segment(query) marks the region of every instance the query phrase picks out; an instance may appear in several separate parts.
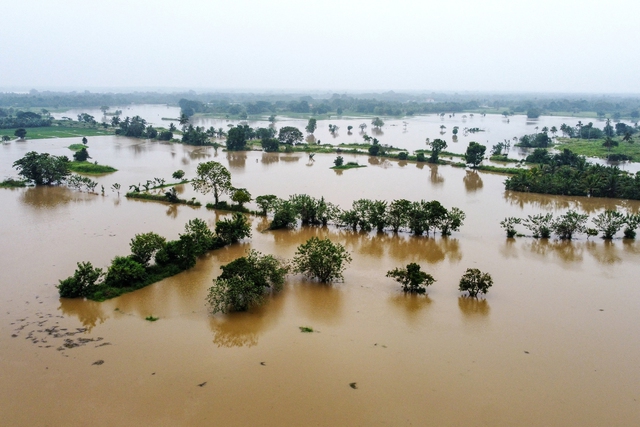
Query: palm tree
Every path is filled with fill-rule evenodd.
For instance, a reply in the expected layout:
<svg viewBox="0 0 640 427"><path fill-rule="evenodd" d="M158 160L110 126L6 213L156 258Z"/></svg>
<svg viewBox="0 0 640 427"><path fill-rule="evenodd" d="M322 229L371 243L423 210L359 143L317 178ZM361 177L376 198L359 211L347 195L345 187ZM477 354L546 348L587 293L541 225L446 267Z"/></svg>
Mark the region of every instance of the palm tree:
<svg viewBox="0 0 640 427"><path fill-rule="evenodd" d="M626 142L633 143L632 135L631 132L627 131L623 137L622 140Z"/></svg>
<svg viewBox="0 0 640 427"><path fill-rule="evenodd" d="M189 122L189 117L182 113L180 116L179 120L179 124L182 126L186 126Z"/></svg>

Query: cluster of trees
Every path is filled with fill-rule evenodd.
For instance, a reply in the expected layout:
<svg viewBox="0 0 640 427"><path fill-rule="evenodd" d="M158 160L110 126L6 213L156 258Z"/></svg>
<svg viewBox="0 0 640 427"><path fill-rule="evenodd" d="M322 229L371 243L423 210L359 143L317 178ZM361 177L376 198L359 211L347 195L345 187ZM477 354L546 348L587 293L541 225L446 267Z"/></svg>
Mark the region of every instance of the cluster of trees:
<svg viewBox="0 0 640 427"><path fill-rule="evenodd" d="M162 138L158 138L159 134L158 130L147 124L147 121L138 116L131 118L127 117L122 120L117 116L112 117L112 126L119 126L115 131L116 135L119 135L137 138L143 138L156 139L154 138L169 140L174 136L170 131L164 131L163 132Z"/></svg>
<svg viewBox="0 0 640 427"><path fill-rule="evenodd" d="M287 200L277 198L275 195L264 195L256 198L256 202L264 214L273 213L273 217L270 228L275 229L294 227L299 220L305 225L325 226L330 223L355 230L368 231L375 230L379 232L390 230L396 233L400 231L409 231L415 235L434 233L438 230L444 235L449 235L454 231L458 231L462 225L465 218L464 212L455 207L448 210L437 201L411 201L404 199L395 200L390 203L380 200L359 199L353 202L351 209L344 210L322 198L318 199L305 194L291 195Z"/></svg>
<svg viewBox="0 0 640 427"><path fill-rule="evenodd" d="M516 146L525 147L530 147L545 148L552 144L552 140L546 132L540 132L535 134L525 135L519 138L519 142Z"/></svg>
<svg viewBox="0 0 640 427"><path fill-rule="evenodd" d="M97 300L108 299L143 287L193 267L197 257L207 252L236 242L251 235L251 229L245 217L240 214L234 214L232 218L217 221L214 233L202 219L190 220L185 226L185 230L177 240L167 241L164 237L152 232L136 235L130 242L131 255L125 256L115 256L105 273L101 268L94 268L90 262L77 263L77 268L73 275L59 282L58 289L61 297L68 298L82 297Z"/></svg>
<svg viewBox="0 0 640 427"><path fill-rule="evenodd" d="M636 230L640 223L640 214L624 213L613 210L607 210L592 218L593 228L587 228L588 215L569 210L564 214L554 218L552 213L531 215L524 219L516 217L505 218L500 224L505 230L509 239L519 235L516 226L521 224L532 233L534 238L549 238L553 232L562 240L571 240L575 234L585 233L589 236L596 236L602 232L602 239L612 239L623 228L624 238L634 239L636 235Z"/></svg>
<svg viewBox="0 0 640 427"><path fill-rule="evenodd" d="M339 280L343 280L343 271L351 261L351 257L342 244L331 242L329 238L321 239L313 237L298 247L293 258L290 262L252 250L245 256L237 259L226 265L221 267L222 272L213 282L213 286L209 289L207 300L212 312L246 311L253 306L260 304L264 299L265 295L281 291L283 287L286 275L291 272L302 274L311 280L317 280L322 283L329 283Z"/></svg>
<svg viewBox="0 0 640 427"><path fill-rule="evenodd" d="M421 266L415 263L411 263L403 268L396 268L387 272L386 277L390 277L400 283L404 293L422 294L426 293L426 288L436 282L432 275L421 271ZM491 276L487 273L483 273L478 269L467 269L459 283L459 291L464 292L468 292L468 296L476 299L479 293L486 294L493 283Z"/></svg>
<svg viewBox="0 0 640 427"><path fill-rule="evenodd" d="M632 174L621 170L615 166L605 166L588 163L583 156L578 156L566 148L562 153L552 155L543 149L536 149L533 154L527 157L526 161L540 164L539 166L526 170L522 170L505 180L505 188L509 190L547 194L619 198L640 200L640 173Z"/></svg>
<svg viewBox="0 0 640 427"><path fill-rule="evenodd" d="M28 111L22 111L6 110L0 108L0 129L25 128L51 126L53 119L49 114L39 114Z"/></svg>
<svg viewBox="0 0 640 427"><path fill-rule="evenodd" d="M591 139L602 139L608 137L610 138L615 136L626 137L629 141L631 136L640 131L637 123L633 126L618 122L613 126L610 119L607 119L605 126L601 129L594 126L595 125L591 122L584 124L580 121L573 127L563 123L560 127L560 130L564 136L572 138Z"/></svg>

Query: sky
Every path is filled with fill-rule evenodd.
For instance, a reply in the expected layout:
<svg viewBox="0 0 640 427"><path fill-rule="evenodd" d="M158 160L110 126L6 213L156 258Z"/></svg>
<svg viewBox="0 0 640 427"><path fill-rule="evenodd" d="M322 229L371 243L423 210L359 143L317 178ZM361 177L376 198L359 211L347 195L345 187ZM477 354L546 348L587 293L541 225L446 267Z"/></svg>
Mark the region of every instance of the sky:
<svg viewBox="0 0 640 427"><path fill-rule="evenodd" d="M111 0L102 2L82 0L5 0L2 5L3 24L0 28L0 90L122 90L127 88L258 91L438 91L600 93L640 94L640 60L638 56L640 2L632 0L591 1L447 0L434 1L378 0L269 0Z"/></svg>

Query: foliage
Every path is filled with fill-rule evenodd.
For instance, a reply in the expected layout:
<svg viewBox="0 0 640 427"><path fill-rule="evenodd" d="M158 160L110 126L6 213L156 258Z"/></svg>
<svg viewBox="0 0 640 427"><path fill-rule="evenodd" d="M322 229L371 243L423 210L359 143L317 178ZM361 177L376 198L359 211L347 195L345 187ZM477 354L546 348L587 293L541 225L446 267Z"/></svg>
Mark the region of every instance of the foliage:
<svg viewBox="0 0 640 427"><path fill-rule="evenodd" d="M147 273L143 265L135 260L131 257L126 257L116 256L113 260L106 274L105 281L105 285L110 287L121 288L131 287L137 282L143 281L146 277Z"/></svg>
<svg viewBox="0 0 640 427"><path fill-rule="evenodd" d="M39 153L32 151L27 153L24 157L14 162L13 167L17 169L19 175L24 177L25 179L38 185L52 185L62 183L70 173L68 168L69 160L66 156L52 156L47 153Z"/></svg>
<svg viewBox="0 0 640 427"><path fill-rule="evenodd" d="M552 224L553 231L562 239L571 240L574 234L579 233L584 233L586 229L586 222L589 216L585 214L580 214L570 209L569 211L555 219Z"/></svg>
<svg viewBox="0 0 640 427"><path fill-rule="evenodd" d="M406 151L402 151L400 152L399 152L397 157L398 157L399 160L407 160L408 156L408 153Z"/></svg>
<svg viewBox="0 0 640 427"><path fill-rule="evenodd" d="M26 187L27 183L27 181L23 180L18 180L10 178L8 178L1 182L0 183L0 188L15 188Z"/></svg>
<svg viewBox="0 0 640 427"><path fill-rule="evenodd" d="M279 150L279 143L278 139L274 138L270 138L266 139L263 139L261 142L262 148L263 146L264 151L269 152L278 152Z"/></svg>
<svg viewBox="0 0 640 427"><path fill-rule="evenodd" d="M480 144L472 141L467 148L464 158L466 163L471 165L475 168L481 163L483 159L485 154L486 146Z"/></svg>
<svg viewBox="0 0 640 427"><path fill-rule="evenodd" d="M612 210L607 210L600 213L592 220L597 230L603 233L603 239L613 239L614 235L625 225L626 221L625 215L619 212Z"/></svg>
<svg viewBox="0 0 640 427"><path fill-rule="evenodd" d="M434 139L433 141L429 141L428 145L430 146L431 151L431 155L429 159L429 163L438 163L438 160L440 152L446 149L447 145L446 141L439 139Z"/></svg>
<svg viewBox="0 0 640 427"><path fill-rule="evenodd" d="M523 225L532 232L534 238L549 238L551 234L553 222L553 214L549 213L545 214L530 215L523 221Z"/></svg>
<svg viewBox="0 0 640 427"><path fill-rule="evenodd" d="M14 135L20 139L24 139L25 138L27 133L26 129L22 128L19 128L15 130Z"/></svg>
<svg viewBox="0 0 640 427"><path fill-rule="evenodd" d="M486 294L493 283L493 281L489 273L482 273L479 269L475 269L468 268L462 277L459 284L459 291L464 292L468 292L469 297L476 298L479 293Z"/></svg>
<svg viewBox="0 0 640 427"><path fill-rule="evenodd" d="M298 128L290 126L284 126L279 131L278 140L282 143L290 145L295 145L303 140L303 134Z"/></svg>
<svg viewBox="0 0 640 427"><path fill-rule="evenodd" d="M185 176L185 172L182 170L175 170L177 171L173 172L172 177L175 179L181 179Z"/></svg>
<svg viewBox="0 0 640 427"><path fill-rule="evenodd" d="M402 285L402 290L406 293L416 293L421 294L426 292L426 287L432 285L436 280L429 274L422 271L420 265L414 263L410 263L404 268L396 268L387 272L386 277L391 277L393 278Z"/></svg>
<svg viewBox="0 0 640 427"><path fill-rule="evenodd" d="M306 127L305 126L305 130L312 135L317 128L317 120L314 118L310 118Z"/></svg>
<svg viewBox="0 0 640 427"><path fill-rule="evenodd" d="M214 284L209 290L207 301L213 313L220 312L225 313L229 311L244 311L262 302L266 291L278 292L282 289L285 277L288 272L288 266L282 261L270 255L264 255L257 251L252 250L244 257L239 258L226 265L221 267L222 273L214 280Z"/></svg>
<svg viewBox="0 0 640 427"><path fill-rule="evenodd" d="M517 145L523 147L528 147L545 148L552 144L552 141L545 131L535 134L521 136Z"/></svg>
<svg viewBox="0 0 640 427"><path fill-rule="evenodd" d="M205 194L213 192L216 205L219 201L219 196L223 194L228 193L231 189L231 176L228 170L221 164L215 161L209 161L198 165L196 173L196 178L192 180L192 185L195 190Z"/></svg>
<svg viewBox="0 0 640 427"><path fill-rule="evenodd" d="M239 213L234 213L231 219L226 218L217 222L215 229L218 239L224 244L230 244L235 243L244 238L247 238L251 236L251 227L245 216Z"/></svg>
<svg viewBox="0 0 640 427"><path fill-rule="evenodd" d="M185 233L179 237L184 237L190 240L193 250L195 256L199 256L214 248L217 244L216 237L203 219L196 218L192 220L189 220L185 225ZM220 222L220 221L216 225L216 229Z"/></svg>
<svg viewBox="0 0 640 427"><path fill-rule="evenodd" d="M508 239L509 238L513 238L517 233L516 228L515 230L515 225L519 224L523 221L519 218L515 217L508 217L502 221L501 220L500 225L506 230Z"/></svg>
<svg viewBox="0 0 640 427"><path fill-rule="evenodd" d="M334 159L334 164L337 168L338 167L342 166L344 162L344 158L341 156L337 156L335 160Z"/></svg>
<svg viewBox="0 0 640 427"><path fill-rule="evenodd" d="M57 286L61 298L69 298L86 297L90 295L95 289L103 275L102 269L98 268L94 268L90 262L79 262L73 276L71 276L64 280L60 280Z"/></svg>
<svg viewBox="0 0 640 427"><path fill-rule="evenodd" d="M445 236L450 235L452 231L458 231L462 225L467 215L460 209L456 207L453 207L439 218L438 223L442 235Z"/></svg>
<svg viewBox="0 0 640 427"><path fill-rule="evenodd" d="M71 174L66 181L66 185L70 188L75 189L79 191L84 188L87 192L93 192L98 183L94 181L87 177L83 177L76 174Z"/></svg>
<svg viewBox="0 0 640 427"><path fill-rule="evenodd" d="M274 207L274 214L273 219L269 227L269 229L273 230L277 229L288 228L295 226L297 221L298 215L296 207L291 201L287 200L279 200Z"/></svg>
<svg viewBox="0 0 640 427"><path fill-rule="evenodd" d="M230 128L227 134L226 144L227 150L232 151L238 151L246 149L246 145L247 139L245 131L240 125L236 127Z"/></svg>
<svg viewBox="0 0 640 427"><path fill-rule="evenodd" d="M311 278L317 278L320 282L325 283L331 282L337 280L343 280L342 272L351 261L351 257L344 247L338 243L333 243L328 239L320 239L316 237L312 237L305 243L300 245L297 249L292 262L296 273L301 273Z"/></svg>
<svg viewBox="0 0 640 427"><path fill-rule="evenodd" d="M87 159L91 158L88 153L87 149L84 147L80 150L76 151L73 155L74 160L82 162L87 160Z"/></svg>
<svg viewBox="0 0 640 427"><path fill-rule="evenodd" d="M408 219L407 214L411 206L411 202L405 199L401 199L392 201L387 212L386 221L389 227L390 226L394 233L398 233L399 230L407 225Z"/></svg>
<svg viewBox="0 0 640 427"><path fill-rule="evenodd" d="M246 203L249 203L252 199L251 195L246 188L239 188L237 189L233 189L232 192L231 196L231 200L236 203L241 207Z"/></svg>
<svg viewBox="0 0 640 427"><path fill-rule="evenodd" d="M624 230L624 237L630 239L634 239L636 236L636 230L640 224L640 214L626 214L625 217L625 222L626 226Z"/></svg>
<svg viewBox="0 0 640 427"><path fill-rule="evenodd" d="M278 197L274 195L270 194L271 195L263 195L256 197L255 202L259 207L263 215L267 215L267 213L274 210L277 202L278 201Z"/></svg>
<svg viewBox="0 0 640 427"><path fill-rule="evenodd" d="M182 138L182 143L190 145L198 146L209 145L209 137L206 133L203 127L190 125L183 129Z"/></svg>
<svg viewBox="0 0 640 427"><path fill-rule="evenodd" d="M155 254L165 246L166 242L165 238L153 232L147 232L149 233L136 234L130 243L130 247L133 259L144 266L148 265L149 261L153 258Z"/></svg>
<svg viewBox="0 0 640 427"><path fill-rule="evenodd" d="M384 126L384 121L378 117L375 117L371 122L371 123L374 127L379 129L380 128L383 126Z"/></svg>

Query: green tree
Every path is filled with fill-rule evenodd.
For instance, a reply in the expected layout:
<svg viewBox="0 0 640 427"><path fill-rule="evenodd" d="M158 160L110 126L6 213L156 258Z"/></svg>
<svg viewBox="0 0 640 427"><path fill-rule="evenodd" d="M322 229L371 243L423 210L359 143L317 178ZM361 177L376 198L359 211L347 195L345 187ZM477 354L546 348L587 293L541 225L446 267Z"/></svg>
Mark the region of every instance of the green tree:
<svg viewBox="0 0 640 427"><path fill-rule="evenodd" d="M99 282L103 275L102 269L98 268L94 268L90 262L79 262L73 276L68 277L67 279L61 280L57 286L61 298L69 298L86 297L91 295L99 284Z"/></svg>
<svg viewBox="0 0 640 427"><path fill-rule="evenodd" d="M317 120L314 118L310 118L306 127L305 128L305 129L308 133L313 134L317 128Z"/></svg>
<svg viewBox="0 0 640 427"><path fill-rule="evenodd" d="M294 145L303 140L303 134L298 128L290 126L285 126L280 129L279 132L278 138L280 142L286 144L290 145Z"/></svg>
<svg viewBox="0 0 640 427"><path fill-rule="evenodd" d="M236 203L242 208L245 203L249 203L252 199L251 195L246 188L239 188L237 189L233 189L232 192L231 196L231 200Z"/></svg>
<svg viewBox="0 0 640 427"><path fill-rule="evenodd" d="M182 170L175 170L177 171L173 172L172 177L175 179L180 180L185 177L185 172Z"/></svg>
<svg viewBox="0 0 640 427"><path fill-rule="evenodd" d="M255 202L259 207L263 215L267 215L268 212L274 210L275 207L278 200L278 197L274 195L263 195L256 197Z"/></svg>
<svg viewBox="0 0 640 427"><path fill-rule="evenodd" d="M52 156L48 153L39 153L32 151L27 153L24 157L14 162L12 166L19 171L18 174L37 185L50 185L59 184L65 181L66 177L70 174L68 167L69 159L65 156Z"/></svg>
<svg viewBox="0 0 640 427"><path fill-rule="evenodd" d="M410 263L404 268L396 268L387 272L386 277L391 277L393 278L402 285L402 290L406 293L415 293L422 294L426 292L426 287L430 286L436 281L430 274L423 272L418 264L414 263Z"/></svg>
<svg viewBox="0 0 640 427"><path fill-rule="evenodd" d="M446 236L450 235L452 231L458 231L462 225L466 217L466 215L463 211L456 207L454 207L449 210L445 212L439 220L437 225L440 230L442 235Z"/></svg>
<svg viewBox="0 0 640 427"><path fill-rule="evenodd" d="M468 297L477 298L478 293L486 294L493 283L493 281L489 273L484 273L477 269L472 269L468 268L462 277L459 284L459 291L464 292L468 292Z"/></svg>
<svg viewBox="0 0 640 427"><path fill-rule="evenodd" d="M343 272L346 267L351 261L351 257L344 247L338 243L333 243L328 239L320 239L316 237L312 237L305 243L300 245L297 249L292 262L296 273L300 273L310 278L316 278L323 283L327 283L338 280L343 280Z"/></svg>
<svg viewBox="0 0 640 427"><path fill-rule="evenodd" d="M240 151L246 149L246 144L247 140L245 131L241 126L230 128L227 134L226 144L227 150L234 151Z"/></svg>
<svg viewBox="0 0 640 427"><path fill-rule="evenodd" d="M528 218L523 221L523 225L532 232L534 238L549 238L551 235L553 220L553 214L548 213L546 214L538 214L533 216L529 215Z"/></svg>
<svg viewBox="0 0 640 427"><path fill-rule="evenodd" d="M274 209L274 214L273 219L269 227L269 229L273 230L285 228L290 228L295 226L297 222L298 213L295 205L291 201L285 200L280 200L275 204Z"/></svg>
<svg viewBox="0 0 640 427"><path fill-rule="evenodd" d="M335 167L339 167L343 165L344 161L344 158L341 156L337 156L335 160L334 158L334 163Z"/></svg>
<svg viewBox="0 0 640 427"><path fill-rule="evenodd" d="M86 161L91 158L88 153L87 149L84 146L82 149L74 153L73 157L75 161Z"/></svg>
<svg viewBox="0 0 640 427"><path fill-rule="evenodd" d="M480 144L472 141L467 148L466 152L464 157L467 164L472 164L472 167L475 168L481 163L484 157L486 149L486 146Z"/></svg>
<svg viewBox="0 0 640 427"><path fill-rule="evenodd" d="M522 222L521 218L513 217L508 217L502 221L501 220L500 225L506 230L508 238L512 238L516 236L517 232L516 228L515 230L515 225L520 224Z"/></svg>
<svg viewBox="0 0 640 427"><path fill-rule="evenodd" d="M143 265L135 260L131 257L126 257L116 256L113 260L106 274L105 283L108 287L122 288L133 287L146 279L147 275L146 271Z"/></svg>
<svg viewBox="0 0 640 427"><path fill-rule="evenodd" d="M613 239L614 235L625 225L626 221L625 215L619 212L612 210L607 210L600 213L592 220L597 230L603 233L603 239Z"/></svg>
<svg viewBox="0 0 640 427"><path fill-rule="evenodd" d="M624 237L630 239L634 239L636 236L636 230L640 224L640 214L626 214L625 217L625 223L626 225L624 231Z"/></svg>
<svg viewBox="0 0 640 427"><path fill-rule="evenodd" d="M186 238L185 243L190 244L191 245L195 256L199 256L214 248L216 245L216 237L203 219L196 218L188 221L185 225L185 233L180 236Z"/></svg>
<svg viewBox="0 0 640 427"><path fill-rule="evenodd" d="M26 129L22 128L18 128L14 133L14 135L20 139L24 139L27 133Z"/></svg>
<svg viewBox="0 0 640 427"><path fill-rule="evenodd" d="M85 146L88 142L88 139L85 137L82 138L82 142Z"/></svg>
<svg viewBox="0 0 640 427"><path fill-rule="evenodd" d="M438 163L438 159L440 152L446 149L447 147L447 142L441 139L433 139L435 140L429 142L429 145L431 149L431 155L429 159L430 164L431 163Z"/></svg>
<svg viewBox="0 0 640 427"><path fill-rule="evenodd" d="M10 141L11 138L7 135L2 135L2 140L3 142L7 142Z"/></svg>
<svg viewBox="0 0 640 427"><path fill-rule="evenodd" d="M265 293L270 292L278 292L282 290L288 269L287 264L271 255L265 255L252 249L245 257L241 257L222 267L222 273L214 281L214 285L209 289L207 300L212 312L247 311L250 307L260 304L263 300Z"/></svg>
<svg viewBox="0 0 640 427"><path fill-rule="evenodd" d="M408 212L411 207L411 202L405 199L393 200L387 211L387 216L386 223L390 226L394 233L398 233L400 229L407 226L408 220Z"/></svg>
<svg viewBox="0 0 640 427"><path fill-rule="evenodd" d="M263 146L264 151L269 152L278 152L279 150L279 143L278 139L274 138L270 138L266 139L263 139L261 142L262 148Z"/></svg>
<svg viewBox="0 0 640 427"><path fill-rule="evenodd" d="M371 124L377 129L380 129L383 125L384 127L384 121L378 117L376 117L372 120Z"/></svg>
<svg viewBox="0 0 640 427"><path fill-rule="evenodd" d="M133 259L144 266L147 266L149 262L155 255L155 254L165 246L166 242L165 238L153 232L138 234L130 241L130 247Z"/></svg>
<svg viewBox="0 0 640 427"><path fill-rule="evenodd" d="M192 185L195 191L198 191L204 194L213 193L215 202L215 204L219 204L219 197L223 194L228 193L231 189L231 176L228 170L221 164L215 161L208 161L210 162L200 163L197 168L196 177L192 181Z"/></svg>
<svg viewBox="0 0 640 427"><path fill-rule="evenodd" d="M586 222L589 216L584 214L579 214L572 210L568 210L565 214L558 217L552 224L553 231L562 239L571 240L574 234L579 233L584 233L586 229Z"/></svg>
<svg viewBox="0 0 640 427"><path fill-rule="evenodd" d="M239 213L234 213L232 218L226 218L217 222L215 229L217 237L225 244L230 244L238 242L240 240L251 236L251 227L245 216Z"/></svg>

